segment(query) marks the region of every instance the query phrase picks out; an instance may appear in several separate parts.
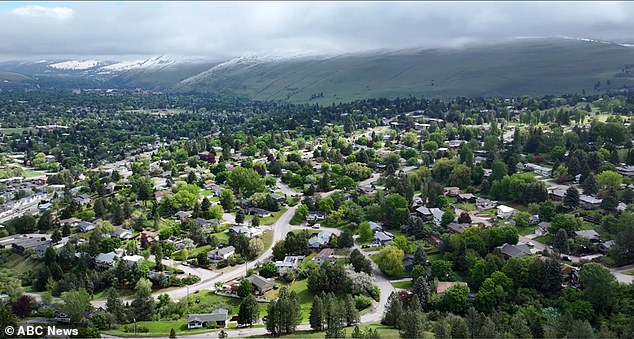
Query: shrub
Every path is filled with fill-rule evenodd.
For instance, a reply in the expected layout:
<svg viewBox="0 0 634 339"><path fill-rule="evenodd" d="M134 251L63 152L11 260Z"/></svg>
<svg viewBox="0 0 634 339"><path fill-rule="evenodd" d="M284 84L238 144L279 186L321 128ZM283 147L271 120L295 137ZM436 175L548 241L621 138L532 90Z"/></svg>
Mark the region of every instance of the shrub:
<svg viewBox="0 0 634 339"><path fill-rule="evenodd" d="M356 296L355 299L355 308L360 311L365 309L371 306L372 305L372 301L371 299L364 296Z"/></svg>

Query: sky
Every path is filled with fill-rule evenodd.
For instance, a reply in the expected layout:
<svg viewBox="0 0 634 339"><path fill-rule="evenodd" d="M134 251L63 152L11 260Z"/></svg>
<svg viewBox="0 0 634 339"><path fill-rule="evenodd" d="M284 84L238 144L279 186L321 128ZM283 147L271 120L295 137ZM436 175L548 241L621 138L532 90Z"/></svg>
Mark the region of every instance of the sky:
<svg viewBox="0 0 634 339"><path fill-rule="evenodd" d="M0 2L0 59L62 57L108 57L125 60L146 56L167 55L178 57L218 59L249 55L287 55L338 54L384 49L460 47L469 44L495 43L519 37L544 37L567 36L625 42L634 42L634 2L355 2L94 2Z"/></svg>

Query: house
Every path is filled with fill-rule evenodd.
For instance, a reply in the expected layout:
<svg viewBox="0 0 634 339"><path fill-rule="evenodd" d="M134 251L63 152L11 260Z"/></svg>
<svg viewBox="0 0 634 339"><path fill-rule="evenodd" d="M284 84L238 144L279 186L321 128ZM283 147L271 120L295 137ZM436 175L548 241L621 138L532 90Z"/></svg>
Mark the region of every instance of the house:
<svg viewBox="0 0 634 339"><path fill-rule="evenodd" d="M523 166L527 169L531 170L539 176L548 177L552 176L552 169L532 163L527 163Z"/></svg>
<svg viewBox="0 0 634 339"><path fill-rule="evenodd" d="M263 233L262 229L258 227L235 226L234 226L233 226L229 228L228 232L231 233L239 234L243 234L250 238L257 237L261 236Z"/></svg>
<svg viewBox="0 0 634 339"><path fill-rule="evenodd" d="M379 231L382 231L382 226L378 223L371 221L368 222L373 233L375 233Z"/></svg>
<svg viewBox="0 0 634 339"><path fill-rule="evenodd" d="M228 310L223 308L218 308L210 313L202 314L192 314L188 315L187 321L187 325L188 329L193 329L197 328L210 327L222 328L226 327L228 319Z"/></svg>
<svg viewBox="0 0 634 339"><path fill-rule="evenodd" d="M277 202L280 204L286 204L287 202L286 196L274 193L273 193L269 195L272 197L270 198L272 198Z"/></svg>
<svg viewBox="0 0 634 339"><path fill-rule="evenodd" d="M516 212L517 211L513 208L505 205L501 205L497 206L497 217L501 219L504 219L512 217Z"/></svg>
<svg viewBox="0 0 634 339"><path fill-rule="evenodd" d="M324 220L326 216L327 215L323 212L319 211L309 211L309 212L306 219L308 221L313 221Z"/></svg>
<svg viewBox="0 0 634 339"><path fill-rule="evenodd" d="M415 209L416 214L417 213L422 217L424 218L432 216L432 212L431 211L428 207L424 206L421 206Z"/></svg>
<svg viewBox="0 0 634 339"><path fill-rule="evenodd" d="M333 264L337 261L334 255L334 250L330 248L327 248L322 250L311 260L314 262L319 266L320 266L326 262Z"/></svg>
<svg viewBox="0 0 634 339"><path fill-rule="evenodd" d="M433 217L433 221L435 225L440 226L442 221L442 218L445 212L438 208L433 208L429 210L432 212Z"/></svg>
<svg viewBox="0 0 634 339"><path fill-rule="evenodd" d="M634 166L628 165L630 166L623 165L623 164L617 167L617 172L622 175L630 177L634 177Z"/></svg>
<svg viewBox="0 0 634 339"><path fill-rule="evenodd" d="M558 189L556 189L549 192L549 196L552 200L557 201L562 201L564 198L566 194L566 190Z"/></svg>
<svg viewBox="0 0 634 339"><path fill-rule="evenodd" d="M197 218L195 221L197 225L204 229L213 229L213 227L221 223L219 221L218 219L211 219Z"/></svg>
<svg viewBox="0 0 634 339"><path fill-rule="evenodd" d="M76 204L80 206L84 206L90 203L91 201L91 197L87 194L82 194L74 198L73 199L73 200Z"/></svg>
<svg viewBox="0 0 634 339"><path fill-rule="evenodd" d="M278 271L279 274L283 274L287 272L288 271L293 270L298 268L304 258L304 256L285 256L283 260L281 261L275 261L275 266L277 267Z"/></svg>
<svg viewBox="0 0 634 339"><path fill-rule="evenodd" d="M164 196L164 194L165 193L158 191L154 193L154 197L156 201L157 202L161 202Z"/></svg>
<svg viewBox="0 0 634 339"><path fill-rule="evenodd" d="M186 219L191 217L192 213L192 211L180 211L176 213L175 212L175 216L178 220L182 221Z"/></svg>
<svg viewBox="0 0 634 339"><path fill-rule="evenodd" d="M82 219L74 218L74 217L72 218L64 219L60 220L60 224L61 226L70 225L68 226L73 227L75 226L82 221L80 220Z"/></svg>
<svg viewBox="0 0 634 339"><path fill-rule="evenodd" d="M249 215L256 215L261 218L271 215L271 212L264 209L254 207L250 207L246 209L246 213Z"/></svg>
<svg viewBox="0 0 634 339"><path fill-rule="evenodd" d="M471 226L470 224L458 223L451 223L447 225L447 229L452 233L464 233L465 230Z"/></svg>
<svg viewBox="0 0 634 339"><path fill-rule="evenodd" d="M123 256L122 258L126 263L128 266L129 267L133 267L141 263L145 260L144 257L137 255L131 255L129 256Z"/></svg>
<svg viewBox="0 0 634 339"><path fill-rule="evenodd" d="M602 201L603 200L592 196L582 194L579 197L580 206L586 209L597 209L599 208Z"/></svg>
<svg viewBox="0 0 634 339"><path fill-rule="evenodd" d="M52 208L53 206L53 204L51 203L46 203L38 205L38 211L41 213L46 211Z"/></svg>
<svg viewBox="0 0 634 339"><path fill-rule="evenodd" d="M51 240L44 240L37 244L34 249L33 258L43 258L47 249L51 246L52 242Z"/></svg>
<svg viewBox="0 0 634 339"><path fill-rule="evenodd" d="M497 204L497 202L484 198L477 198L475 204L476 202L476 208L479 210L484 210L496 208Z"/></svg>
<svg viewBox="0 0 634 339"><path fill-rule="evenodd" d="M564 286L569 286L577 288L580 286L580 269L576 267L562 263L561 268L561 273L564 284Z"/></svg>
<svg viewBox="0 0 634 339"><path fill-rule="evenodd" d="M309 247L314 249L318 249L329 244L331 237L333 233L329 231L321 231L321 232L316 235L318 236L312 237L308 240L309 244Z"/></svg>
<svg viewBox="0 0 634 339"><path fill-rule="evenodd" d="M97 226L93 223L85 221L81 221L77 226L77 231L80 232L84 233L95 229L96 227Z"/></svg>
<svg viewBox="0 0 634 339"><path fill-rule="evenodd" d="M70 323L71 321L71 317L62 311L58 311L60 310L54 312L54 320L58 323Z"/></svg>
<svg viewBox="0 0 634 339"><path fill-rule="evenodd" d="M599 244L598 247L599 251L605 255L607 255L610 249L615 245L615 241L614 240L610 240Z"/></svg>
<svg viewBox="0 0 634 339"><path fill-rule="evenodd" d="M458 202L463 203L475 203L477 198L474 194L468 193L459 193L457 197Z"/></svg>
<svg viewBox="0 0 634 339"><path fill-rule="evenodd" d="M539 215L531 215L528 220L528 224L531 225L538 225L540 222L541 221Z"/></svg>
<svg viewBox="0 0 634 339"><path fill-rule="evenodd" d="M599 239L599 235L596 231L592 230L582 230L578 231L575 231L575 235L578 237L584 238L592 242L597 242L601 239Z"/></svg>
<svg viewBox="0 0 634 339"><path fill-rule="evenodd" d="M390 244L394 242L394 238L390 233L381 231L379 231L375 233L375 242L380 245L383 246Z"/></svg>
<svg viewBox="0 0 634 339"><path fill-rule="evenodd" d="M375 190L375 188L369 185L365 185L367 186L360 186L357 188L357 192L360 194L370 194L374 192Z"/></svg>
<svg viewBox="0 0 634 339"><path fill-rule="evenodd" d="M133 238L134 238L134 233L130 230L119 227L116 227L114 230L112 235L120 239L125 240L129 240Z"/></svg>
<svg viewBox="0 0 634 339"><path fill-rule="evenodd" d="M106 269L112 267L114 264L115 260L117 256L115 252L110 252L108 253L102 253L98 254L95 258L95 264L98 268L102 268Z"/></svg>
<svg viewBox="0 0 634 339"><path fill-rule="evenodd" d="M460 188L458 187L448 187L444 188L444 194L450 197L457 197L460 193Z"/></svg>
<svg viewBox="0 0 634 339"><path fill-rule="evenodd" d="M209 261L214 261L212 262L221 261L227 259L233 255L235 254L235 247L233 246L228 246L222 248L213 250L208 252L207 255Z"/></svg>
<svg viewBox="0 0 634 339"><path fill-rule="evenodd" d="M246 278L246 279L250 281L253 287L255 292L258 294L263 294L273 289L274 285L270 280L262 277L262 276L255 274L254 274L250 276Z"/></svg>
<svg viewBox="0 0 634 339"><path fill-rule="evenodd" d="M169 272L160 271L160 272L155 271L151 271L149 272L148 273L148 279L154 284L160 286L167 286L170 276Z"/></svg>
<svg viewBox="0 0 634 339"><path fill-rule="evenodd" d="M506 260L513 258L518 258L530 256L532 254L527 244L521 244L513 245L506 243L501 246L497 247L501 252Z"/></svg>

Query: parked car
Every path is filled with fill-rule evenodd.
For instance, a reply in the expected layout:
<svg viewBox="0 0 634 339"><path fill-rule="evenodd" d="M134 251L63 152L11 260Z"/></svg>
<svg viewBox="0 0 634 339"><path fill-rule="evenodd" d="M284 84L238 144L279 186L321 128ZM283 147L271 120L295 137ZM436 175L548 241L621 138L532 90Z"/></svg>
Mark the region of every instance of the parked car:
<svg viewBox="0 0 634 339"><path fill-rule="evenodd" d="M317 223L317 224L312 225L311 228L316 229L320 229L321 225Z"/></svg>

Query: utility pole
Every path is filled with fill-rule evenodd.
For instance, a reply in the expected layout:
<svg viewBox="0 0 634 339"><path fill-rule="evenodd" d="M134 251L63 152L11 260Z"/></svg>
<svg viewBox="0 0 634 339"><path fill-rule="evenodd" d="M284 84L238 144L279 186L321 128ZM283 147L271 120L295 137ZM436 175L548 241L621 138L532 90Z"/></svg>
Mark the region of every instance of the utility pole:
<svg viewBox="0 0 634 339"><path fill-rule="evenodd" d="M186 312L189 317L189 285L186 285L186 289L187 293L186 298Z"/></svg>

